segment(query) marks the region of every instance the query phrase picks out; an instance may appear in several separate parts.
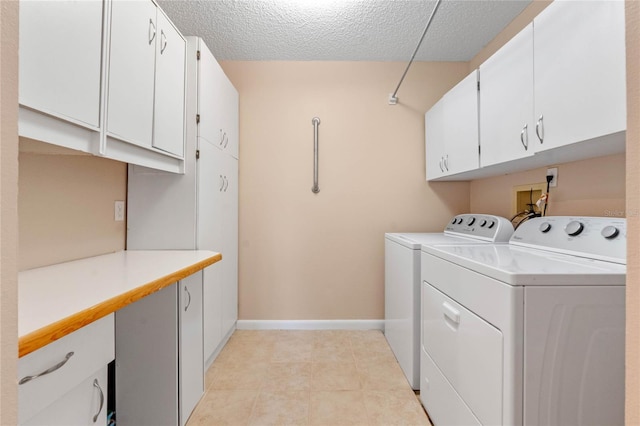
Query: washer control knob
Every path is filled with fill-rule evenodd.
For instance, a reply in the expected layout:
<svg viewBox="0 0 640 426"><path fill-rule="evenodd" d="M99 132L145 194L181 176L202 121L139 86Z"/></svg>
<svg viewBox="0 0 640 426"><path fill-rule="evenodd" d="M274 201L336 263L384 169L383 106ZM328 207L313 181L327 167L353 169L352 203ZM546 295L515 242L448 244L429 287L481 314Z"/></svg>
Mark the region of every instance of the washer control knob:
<svg viewBox="0 0 640 426"><path fill-rule="evenodd" d="M493 228L496 222L494 220L490 220L487 227L490 229Z"/></svg>
<svg viewBox="0 0 640 426"><path fill-rule="evenodd" d="M487 220L483 219L482 221L481 219L480 226L481 227L485 227L487 224Z"/></svg>
<svg viewBox="0 0 640 426"><path fill-rule="evenodd" d="M606 226L606 227L602 229L601 234L604 238L608 239L612 239L618 236L619 234L619 229L614 226Z"/></svg>
<svg viewBox="0 0 640 426"><path fill-rule="evenodd" d="M455 224L457 223L457 219L455 216L451 222L451 224Z"/></svg>
<svg viewBox="0 0 640 426"><path fill-rule="evenodd" d="M472 218L469 218L466 224L469 226L473 225L475 223L476 219L474 217L470 217Z"/></svg>
<svg viewBox="0 0 640 426"><path fill-rule="evenodd" d="M548 222L543 222L540 226L539 228L540 232L545 233L549 232L550 231L552 227L550 223Z"/></svg>
<svg viewBox="0 0 640 426"><path fill-rule="evenodd" d="M584 229L584 225L581 222L577 221L572 221L567 224L565 228L565 232L570 236L576 236L580 234Z"/></svg>

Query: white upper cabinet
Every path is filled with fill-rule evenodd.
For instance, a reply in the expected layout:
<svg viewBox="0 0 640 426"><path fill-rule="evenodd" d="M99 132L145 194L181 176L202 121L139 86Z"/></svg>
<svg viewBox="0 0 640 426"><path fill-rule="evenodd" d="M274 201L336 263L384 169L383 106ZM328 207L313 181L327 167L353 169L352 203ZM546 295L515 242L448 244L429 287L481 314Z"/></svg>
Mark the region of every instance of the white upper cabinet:
<svg viewBox="0 0 640 426"><path fill-rule="evenodd" d="M154 73L158 27L156 5L151 1L120 1L111 2L111 26L109 72L109 90L107 110L107 130L108 134L128 142L148 147L152 146L155 80Z"/></svg>
<svg viewBox="0 0 640 426"><path fill-rule="evenodd" d="M535 41L534 45L535 113L540 138L544 137L542 143L536 134L535 141L538 152L626 130L625 14L623 1L555 1L534 20Z"/></svg>
<svg viewBox="0 0 640 426"><path fill-rule="evenodd" d="M155 98L153 143L154 147L182 157L184 152L185 79L186 42L161 11L158 11L157 18L158 22L156 48Z"/></svg>
<svg viewBox="0 0 640 426"><path fill-rule="evenodd" d="M442 97L425 115L425 149L427 169L427 180L458 174L467 171L477 169L479 165L478 140L478 74L475 70Z"/></svg>
<svg viewBox="0 0 640 426"><path fill-rule="evenodd" d="M483 167L529 156L534 154L533 137L535 130L533 126L533 95L534 89L533 24L530 24L513 38L480 66L480 125L481 163Z"/></svg>
<svg viewBox="0 0 640 426"><path fill-rule="evenodd" d="M99 125L101 81L103 4L99 1L44 1L22 0L20 4L19 99L20 105L73 122L78 125L98 129Z"/></svg>

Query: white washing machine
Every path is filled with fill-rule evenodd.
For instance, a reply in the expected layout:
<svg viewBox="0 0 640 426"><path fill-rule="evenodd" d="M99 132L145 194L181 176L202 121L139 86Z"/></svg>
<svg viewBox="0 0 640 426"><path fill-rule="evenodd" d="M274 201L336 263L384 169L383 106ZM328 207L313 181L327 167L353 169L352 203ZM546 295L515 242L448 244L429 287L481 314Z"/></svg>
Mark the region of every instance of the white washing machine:
<svg viewBox="0 0 640 426"><path fill-rule="evenodd" d="M475 244L501 242L507 242L513 231L513 226L507 219L491 215L463 214L454 217L445 227L444 231L440 233L385 233L385 336L412 388L418 390L420 383L420 251L423 244Z"/></svg>
<svg viewBox="0 0 640 426"><path fill-rule="evenodd" d="M421 400L435 426L454 425L624 425L624 371L626 224L625 219L573 217L543 217L526 221L513 234L508 245L429 245L422 248L422 307Z"/></svg>

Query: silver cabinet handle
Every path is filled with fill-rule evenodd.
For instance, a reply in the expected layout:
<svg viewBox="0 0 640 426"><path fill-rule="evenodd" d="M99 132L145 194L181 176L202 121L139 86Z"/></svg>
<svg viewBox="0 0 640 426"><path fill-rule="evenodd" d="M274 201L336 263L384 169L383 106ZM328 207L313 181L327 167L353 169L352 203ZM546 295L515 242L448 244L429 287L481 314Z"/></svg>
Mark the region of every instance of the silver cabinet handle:
<svg viewBox="0 0 640 426"><path fill-rule="evenodd" d="M225 139L224 148L226 148L228 144L229 140L228 136L225 131Z"/></svg>
<svg viewBox="0 0 640 426"><path fill-rule="evenodd" d="M521 140L521 142L525 149L525 151L528 150L528 131L527 133L528 124L525 124L521 132L520 138Z"/></svg>
<svg viewBox="0 0 640 426"><path fill-rule="evenodd" d="M314 180L313 185L311 190L315 194L319 193L320 191L318 179L318 169L319 165L318 156L319 147L318 132L318 128L321 120L317 117L312 118L312 124L314 128Z"/></svg>
<svg viewBox="0 0 640 426"><path fill-rule="evenodd" d="M541 144L543 143L544 139L544 133L543 120L543 116L542 114L536 123L536 129L535 127L536 134Z"/></svg>
<svg viewBox="0 0 640 426"><path fill-rule="evenodd" d="M219 175L220 181L220 186L219 191L222 192L224 187L224 177L221 175Z"/></svg>
<svg viewBox="0 0 640 426"><path fill-rule="evenodd" d="M103 408L104 404L104 394L102 389L101 388L97 379L94 379L93 386L99 390L100 394L100 404L98 412L93 416L93 423L96 423L97 419Z"/></svg>
<svg viewBox="0 0 640 426"><path fill-rule="evenodd" d="M224 175L225 186L223 191L226 192L228 188L229 184L228 178L225 176Z"/></svg>
<svg viewBox="0 0 640 426"><path fill-rule="evenodd" d="M223 133L222 129L221 131L220 129L221 134L221 138L219 144L219 146L222 146L224 142L226 136L226 132Z"/></svg>
<svg viewBox="0 0 640 426"><path fill-rule="evenodd" d="M444 159L442 156L441 159L439 161L439 165L441 172L444 172L443 163Z"/></svg>
<svg viewBox="0 0 640 426"><path fill-rule="evenodd" d="M445 155L443 162L444 160L444 166L447 172L448 170L449 172L448 159L448 155L449 154Z"/></svg>
<svg viewBox="0 0 640 426"><path fill-rule="evenodd" d="M156 29L155 25L152 20L153 19L149 19L149 38L148 42L150 46L156 35Z"/></svg>
<svg viewBox="0 0 640 426"><path fill-rule="evenodd" d="M162 55L167 46L167 40L166 36L163 31L162 29L161 32L161 48L160 52Z"/></svg>
<svg viewBox="0 0 640 426"><path fill-rule="evenodd" d="M70 352L66 354L66 355L64 360L40 373L35 375L26 376L19 381L19 386L26 383L37 378L51 373L59 369L67 363L70 358L74 355L74 352Z"/></svg>
<svg viewBox="0 0 640 426"><path fill-rule="evenodd" d="M188 302L185 307L184 309L185 311L186 312L190 305L191 301L191 297L190 293L185 285L184 289L188 297Z"/></svg>

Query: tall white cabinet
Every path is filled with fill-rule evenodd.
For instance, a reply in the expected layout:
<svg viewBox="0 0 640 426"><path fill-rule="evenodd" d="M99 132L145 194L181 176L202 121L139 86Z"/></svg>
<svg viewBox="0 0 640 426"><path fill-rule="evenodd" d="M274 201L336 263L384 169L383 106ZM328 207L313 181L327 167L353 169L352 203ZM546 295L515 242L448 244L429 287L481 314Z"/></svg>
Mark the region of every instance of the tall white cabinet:
<svg viewBox="0 0 640 426"><path fill-rule="evenodd" d="M207 249L222 253L222 260L203 270L203 328L204 362L209 366L223 343L234 330L237 319L238 301L237 295L238 263L238 94L202 40L195 37L187 37L187 82L185 175L175 175L137 166L129 166L128 193L128 217L127 248L132 249Z"/></svg>

